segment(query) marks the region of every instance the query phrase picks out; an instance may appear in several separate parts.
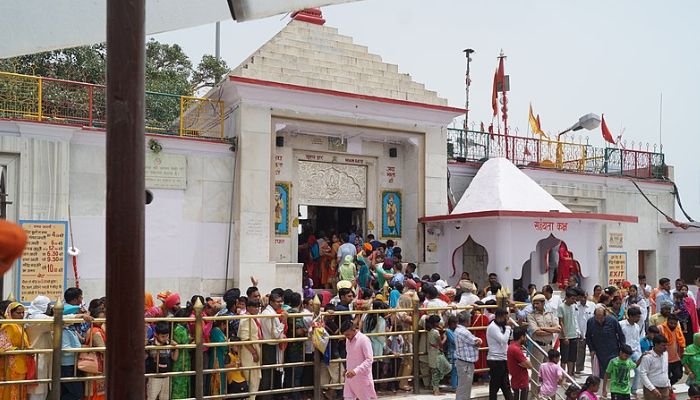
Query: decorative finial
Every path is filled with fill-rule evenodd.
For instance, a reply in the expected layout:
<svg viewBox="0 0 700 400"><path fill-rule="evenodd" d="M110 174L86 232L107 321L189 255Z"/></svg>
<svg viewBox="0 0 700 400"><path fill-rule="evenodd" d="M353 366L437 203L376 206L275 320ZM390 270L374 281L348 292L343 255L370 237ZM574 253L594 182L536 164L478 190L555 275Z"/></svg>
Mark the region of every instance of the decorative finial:
<svg viewBox="0 0 700 400"><path fill-rule="evenodd" d="M324 25L326 21L323 18L320 8L308 8L298 11L294 12L291 17L294 20L301 21L313 24L320 25Z"/></svg>

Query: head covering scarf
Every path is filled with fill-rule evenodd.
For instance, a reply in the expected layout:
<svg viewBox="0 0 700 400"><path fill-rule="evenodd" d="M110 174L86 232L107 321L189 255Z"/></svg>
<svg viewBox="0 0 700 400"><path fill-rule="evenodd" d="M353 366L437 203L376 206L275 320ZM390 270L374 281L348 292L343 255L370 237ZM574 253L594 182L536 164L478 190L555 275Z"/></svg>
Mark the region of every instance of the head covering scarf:
<svg viewBox="0 0 700 400"><path fill-rule="evenodd" d="M16 302L11 302L5 310L4 313L4 318L7 319L12 319L11 315L11 311L12 311L20 306L24 306L19 302L18 302L14 301Z"/></svg>
<svg viewBox="0 0 700 400"><path fill-rule="evenodd" d="M179 294L175 293L173 293L168 295L164 301L164 303L167 309L170 310L178 303L180 303L180 298Z"/></svg>
<svg viewBox="0 0 700 400"><path fill-rule="evenodd" d="M46 314L48 307L50 303L50 299L45 296L39 295L31 302L26 314L25 319L34 319L49 318Z"/></svg>
<svg viewBox="0 0 700 400"><path fill-rule="evenodd" d="M693 344L690 345L686 347L684 353L682 354L689 356L695 356L700 354L700 332L693 334Z"/></svg>
<svg viewBox="0 0 700 400"><path fill-rule="evenodd" d="M154 302L153 297L151 293L146 292L145 294L144 301L144 311L148 310L153 307L154 307Z"/></svg>

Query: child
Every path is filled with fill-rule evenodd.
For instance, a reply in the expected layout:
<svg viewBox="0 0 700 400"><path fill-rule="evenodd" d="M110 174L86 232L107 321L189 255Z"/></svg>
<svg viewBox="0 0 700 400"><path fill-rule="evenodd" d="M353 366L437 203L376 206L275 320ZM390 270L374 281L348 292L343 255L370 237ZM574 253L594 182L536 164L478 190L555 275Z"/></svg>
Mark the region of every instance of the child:
<svg viewBox="0 0 700 400"><path fill-rule="evenodd" d="M439 388L440 381L451 372L452 367L449 362L441 351L446 341L446 337L438 330L441 319L439 315L431 315L427 320L425 324L427 332L428 352L428 361L431 373L431 384L434 396L441 395Z"/></svg>
<svg viewBox="0 0 700 400"><path fill-rule="evenodd" d="M622 345L618 356L609 362L605 372L602 391L602 397L607 397L607 385L609 380L611 381L610 388L611 400L629 400L631 395L631 371L639 365L630 359L633 352L630 345ZM637 362L642 362L641 359Z"/></svg>
<svg viewBox="0 0 700 400"><path fill-rule="evenodd" d="M592 375L587 378L585 382L582 386L577 400L597 400L598 398L596 394L599 388L600 384L600 377Z"/></svg>
<svg viewBox="0 0 700 400"><path fill-rule="evenodd" d="M226 373L227 385L227 393L230 394L245 393L249 391L248 385L243 374L240 370L234 370ZM229 358L228 363L224 366L227 368L240 368L242 365L238 353L239 346L231 346L228 354ZM234 342L240 341L239 337L234 337L230 340Z"/></svg>
<svg viewBox="0 0 700 400"><path fill-rule="evenodd" d="M580 389L576 386L576 385L572 384L566 389L565 394L565 400L577 400L578 398Z"/></svg>
<svg viewBox="0 0 700 400"><path fill-rule="evenodd" d="M539 378L541 383L540 392L541 396L555 399L555 397L558 385L563 384L563 375L564 371L559 364L560 358L560 353L556 350L548 350L548 362L542 364L539 369Z"/></svg>
<svg viewBox="0 0 700 400"><path fill-rule="evenodd" d="M657 335L661 333L657 326L652 326L647 327L647 332L645 337L640 340L640 345L642 353L650 352L653 347L653 338Z"/></svg>
<svg viewBox="0 0 700 400"><path fill-rule="evenodd" d="M178 360L178 351L174 342L171 349L153 350L146 350L146 373L164 373L172 371L173 362ZM149 377L147 380L147 400L170 400L170 377ZM146 342L150 346L167 346L171 345L170 338L170 324L164 321L161 321L156 324L154 336Z"/></svg>

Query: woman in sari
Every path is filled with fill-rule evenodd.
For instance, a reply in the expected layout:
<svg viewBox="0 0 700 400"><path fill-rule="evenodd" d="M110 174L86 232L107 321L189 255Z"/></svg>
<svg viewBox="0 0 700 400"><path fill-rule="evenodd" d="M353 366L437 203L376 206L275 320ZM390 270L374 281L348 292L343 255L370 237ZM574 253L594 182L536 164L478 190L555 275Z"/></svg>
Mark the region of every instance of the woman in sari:
<svg viewBox="0 0 700 400"><path fill-rule="evenodd" d="M208 367L210 369L217 369L225 367L225 359L228 352L228 346L219 346L217 347L212 347L210 351ZM226 373L212 373L209 378L209 385L210 395L217 395L226 394L227 381L226 378ZM210 341L212 344L217 343L226 343L226 336L222 330L226 328L227 321L223 320L218 320L214 322L210 335Z"/></svg>
<svg viewBox="0 0 700 400"><path fill-rule="evenodd" d="M182 399L191 397L191 378L187 376L172 377L172 388L171 399ZM180 348L179 353L178 360L173 363L173 371L178 372L191 371L191 355L189 349ZM176 323L173 333L173 340L179 345L191 344L190 335L185 321L181 323ZM189 317L189 312L185 309L179 309L175 315L178 318L185 318Z"/></svg>
<svg viewBox="0 0 700 400"><path fill-rule="evenodd" d="M102 322L93 322L91 327L87 333L87 347L106 347L106 334ZM85 382L85 400L104 400L106 396L105 380L90 380ZM99 371L97 374L86 373L87 376L96 376L104 374L105 357L104 352L96 351ZM100 308L94 308L89 311L92 318L105 319L105 312Z"/></svg>
<svg viewBox="0 0 700 400"><path fill-rule="evenodd" d="M32 323L26 325L26 329L31 349L52 349L52 325L48 323ZM31 303L25 316L26 320L52 319L47 314L48 308L51 300L45 296L37 296ZM50 377L51 357L51 353L37 354L37 379L46 379ZM43 383L32 386L27 389L29 400L45 400L48 394L49 388L47 383Z"/></svg>
<svg viewBox="0 0 700 400"><path fill-rule="evenodd" d="M471 332L478 338L482 340L482 347L488 347L485 328L491 323L489 317L479 310L473 310L472 315L471 328L483 328ZM475 369L483 369L488 368L486 360L487 350L480 350L477 362L475 364ZM475 373L475 376L484 377L487 373L485 372L478 373ZM477 302L476 305L484 305L480 302Z"/></svg>
<svg viewBox="0 0 700 400"><path fill-rule="evenodd" d="M320 283L322 288L332 288L329 284L330 278L335 272L334 269L332 272L332 264L336 257L335 253L333 252L332 248L328 243L326 239L318 239L317 243L319 247L320 253L319 268L320 266Z"/></svg>
<svg viewBox="0 0 700 400"><path fill-rule="evenodd" d="M17 381L35 377L28 377L29 368L32 361L28 359L32 356L20 355L4 355L0 357L0 381ZM21 324L5 323L0 326L0 356L4 351L21 350L25 350L30 348L28 337ZM0 386L0 400L27 400L27 385L12 384ZM22 304L18 302L13 302L9 304L4 313L4 319L24 319L25 310Z"/></svg>

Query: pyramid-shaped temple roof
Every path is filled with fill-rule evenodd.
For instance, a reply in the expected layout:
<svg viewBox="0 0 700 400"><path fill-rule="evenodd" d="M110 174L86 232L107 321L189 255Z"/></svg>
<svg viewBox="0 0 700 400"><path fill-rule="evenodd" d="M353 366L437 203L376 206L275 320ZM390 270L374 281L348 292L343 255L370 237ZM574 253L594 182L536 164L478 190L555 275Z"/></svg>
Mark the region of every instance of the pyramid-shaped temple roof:
<svg viewBox="0 0 700 400"><path fill-rule="evenodd" d="M368 96L440 106L447 106L447 100L439 97L435 91L427 90L423 84L415 82L409 74L400 73L397 65L383 62L381 56L370 53L367 47L354 43L351 37L339 34L336 28L323 25L325 21L319 16L310 16L310 23L307 15L301 13L296 16L276 35L230 72L231 76L330 90Z"/></svg>
<svg viewBox="0 0 700 400"><path fill-rule="evenodd" d="M452 212L451 215L489 211L551 212L555 211L565 213L572 212L506 158L492 158L485 162L478 171Z"/></svg>

